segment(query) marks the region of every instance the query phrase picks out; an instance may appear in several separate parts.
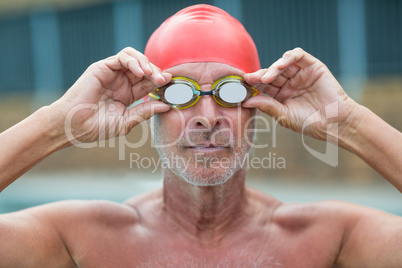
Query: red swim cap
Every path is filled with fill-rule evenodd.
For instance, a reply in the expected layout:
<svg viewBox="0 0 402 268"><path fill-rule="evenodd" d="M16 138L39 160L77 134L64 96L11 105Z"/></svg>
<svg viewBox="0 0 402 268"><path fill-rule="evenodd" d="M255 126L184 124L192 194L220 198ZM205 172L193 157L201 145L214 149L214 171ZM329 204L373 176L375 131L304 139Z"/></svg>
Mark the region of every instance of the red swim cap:
<svg viewBox="0 0 402 268"><path fill-rule="evenodd" d="M208 5L202 4L188 7L180 11L168 19L153 33L148 42L145 49L145 54L151 62L163 70L183 63L206 62L214 62L227 64L248 73L256 71L260 69L260 63L256 47L251 37L240 22L226 12L219 8Z"/></svg>

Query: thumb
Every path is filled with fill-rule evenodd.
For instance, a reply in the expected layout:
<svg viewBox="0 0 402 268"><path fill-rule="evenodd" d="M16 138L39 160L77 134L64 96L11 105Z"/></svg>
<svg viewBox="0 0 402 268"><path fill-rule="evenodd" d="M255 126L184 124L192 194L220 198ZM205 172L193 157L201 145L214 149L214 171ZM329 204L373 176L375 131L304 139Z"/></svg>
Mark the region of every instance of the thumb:
<svg viewBox="0 0 402 268"><path fill-rule="evenodd" d="M255 96L243 103L242 107L247 108L256 108L269 115L277 120L283 115L285 115L286 110L283 104L282 104L273 98L265 95L258 95L256 96Z"/></svg>
<svg viewBox="0 0 402 268"><path fill-rule="evenodd" d="M126 111L124 123L125 130L126 134L129 133L132 128L144 121L147 120L156 114L166 112L170 110L170 106L162 102L158 101L147 101L134 106L133 107Z"/></svg>

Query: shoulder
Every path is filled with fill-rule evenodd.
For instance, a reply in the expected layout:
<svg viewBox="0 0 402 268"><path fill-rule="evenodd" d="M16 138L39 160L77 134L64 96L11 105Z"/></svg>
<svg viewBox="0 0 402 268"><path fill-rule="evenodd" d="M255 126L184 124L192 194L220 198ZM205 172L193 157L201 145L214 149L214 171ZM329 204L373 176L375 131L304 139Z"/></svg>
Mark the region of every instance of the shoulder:
<svg viewBox="0 0 402 268"><path fill-rule="evenodd" d="M310 247L329 254L331 262L336 263L340 267L399 267L402 260L402 256L400 253L402 246L402 219L400 217L367 207L340 201L321 201L323 202L304 203L290 203L278 205L271 222L274 227L275 233L292 240L296 245L298 241L302 246L308 243Z"/></svg>
<svg viewBox="0 0 402 268"><path fill-rule="evenodd" d="M25 211L26 212L39 218L57 223L61 225L67 224L73 222L84 224L84 223L96 225L98 223L104 226L109 224L116 227L118 223L127 224L134 224L139 221L140 215L139 211L163 199L157 197L161 196L161 190L154 191L136 196L122 203L120 203L104 200L76 200L62 201L31 208Z"/></svg>
<svg viewBox="0 0 402 268"><path fill-rule="evenodd" d="M362 219L376 218L378 219L392 217L396 217L385 212L372 208L344 201L336 200L328 200L305 203L293 202L285 203L278 200L271 196L251 188L247 187L247 191L254 201L259 206L264 210L272 210L273 214L272 219L274 223L284 227L288 226L290 228L299 226L317 224L337 225L345 228L353 226L358 221Z"/></svg>
<svg viewBox="0 0 402 268"><path fill-rule="evenodd" d="M347 202L334 200L330 200L328 201L323 201L307 203L282 203L276 210L273 219L273 223L284 229L289 229L294 231L299 230L304 230L308 229L316 231L322 231L325 229L331 229L332 233L340 235L343 239L347 239L359 223L380 221L392 218L399 218L379 210Z"/></svg>
<svg viewBox="0 0 402 268"><path fill-rule="evenodd" d="M275 219L279 222L295 221L296 220L300 222L322 222L331 221L337 223L353 221L365 216L382 214L382 212L377 210L347 202L335 200L329 200L327 201L323 201L307 203L282 203L277 209L275 213Z"/></svg>
<svg viewBox="0 0 402 268"><path fill-rule="evenodd" d="M88 247L82 247L82 245L93 245L92 241L97 241L97 238L103 235L116 233L119 227L124 230L124 226L128 227L131 224L137 222L137 218L129 207L106 201L63 201L34 207L20 211L1 215L0 220L0 267L72 267L74 262L73 257Z"/></svg>
<svg viewBox="0 0 402 268"><path fill-rule="evenodd" d="M61 233L65 230L71 230L77 227L87 225L95 226L98 225L112 225L118 223L135 223L138 219L136 212L134 209L126 205L104 200L71 200L67 201L63 201L47 204L21 211L21 213L28 214L41 222L48 223Z"/></svg>
<svg viewBox="0 0 402 268"><path fill-rule="evenodd" d="M139 215L146 211L150 209L154 209L157 206L162 206L163 200L163 192L162 188L159 188L133 197L125 201L123 204L124 205L136 211L138 216Z"/></svg>

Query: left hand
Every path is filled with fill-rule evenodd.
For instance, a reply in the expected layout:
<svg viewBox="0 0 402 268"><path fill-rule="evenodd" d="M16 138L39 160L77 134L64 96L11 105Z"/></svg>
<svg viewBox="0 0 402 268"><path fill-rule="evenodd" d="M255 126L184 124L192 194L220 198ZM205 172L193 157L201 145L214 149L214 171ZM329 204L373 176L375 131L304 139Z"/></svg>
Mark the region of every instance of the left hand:
<svg viewBox="0 0 402 268"><path fill-rule="evenodd" d="M330 129L327 124L338 123L338 128L347 127L353 111L358 104L353 101L344 91L335 78L324 64L320 61L300 48L293 49L295 50L288 51L277 61L267 69L262 69L256 72L244 75L245 81L256 88L264 94L258 95L243 103L243 108L256 108L278 120L280 125L301 133L308 135L321 140L326 140L328 135L338 138L338 129ZM303 124L308 120L312 120L311 115L320 116L316 123L308 124L303 130ZM335 103L335 105L328 105Z"/></svg>
<svg viewBox="0 0 402 268"><path fill-rule="evenodd" d="M158 101L149 101L128 108L133 102L139 100L151 92L170 81L171 75L167 73L162 73L160 69L149 61L146 56L133 48L127 47L115 55L92 64L65 94L57 101L51 105L54 114L59 114L59 128L64 130L70 142L92 142L104 139L108 139L128 134L132 128L156 114L170 110L170 106Z"/></svg>

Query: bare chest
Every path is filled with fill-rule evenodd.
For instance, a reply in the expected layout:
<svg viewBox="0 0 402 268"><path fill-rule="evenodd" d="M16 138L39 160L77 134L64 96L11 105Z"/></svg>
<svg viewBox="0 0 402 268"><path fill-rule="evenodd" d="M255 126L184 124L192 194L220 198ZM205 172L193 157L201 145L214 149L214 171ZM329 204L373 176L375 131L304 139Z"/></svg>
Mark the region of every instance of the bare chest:
<svg viewBox="0 0 402 268"><path fill-rule="evenodd" d="M79 261L79 267L87 268L120 267L190 267L194 268L211 267L229 268L238 267L263 267L268 268L293 267L332 267L333 258L329 258L331 249L325 244L315 242L307 237L303 240L288 237L284 240L273 239L267 234L257 231L255 235L238 236L236 239L232 239L217 246L205 246L201 247L196 243L181 236L169 235L133 236L133 240L129 237L116 237L107 241L93 241Z"/></svg>
<svg viewBox="0 0 402 268"><path fill-rule="evenodd" d="M244 249L226 249L221 252L215 249L198 251L189 249L175 248L156 248L148 245L141 249L137 247L131 247L122 248L119 252L115 250L107 250L100 254L100 248L94 248L93 252L82 258L78 267L86 268L121 267L139 267L143 268L150 267L165 267L169 268L186 267L197 268L218 267L222 268L247 267L263 267L270 268L285 267L283 262L274 254L258 249L252 249L246 246Z"/></svg>

